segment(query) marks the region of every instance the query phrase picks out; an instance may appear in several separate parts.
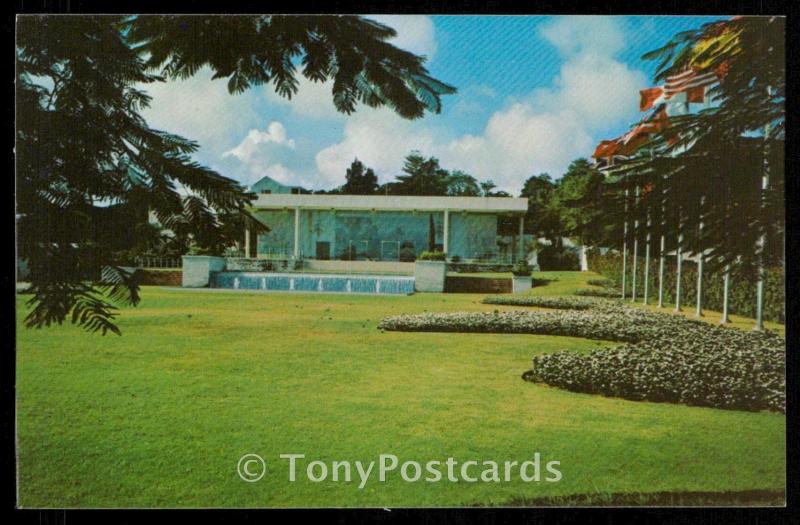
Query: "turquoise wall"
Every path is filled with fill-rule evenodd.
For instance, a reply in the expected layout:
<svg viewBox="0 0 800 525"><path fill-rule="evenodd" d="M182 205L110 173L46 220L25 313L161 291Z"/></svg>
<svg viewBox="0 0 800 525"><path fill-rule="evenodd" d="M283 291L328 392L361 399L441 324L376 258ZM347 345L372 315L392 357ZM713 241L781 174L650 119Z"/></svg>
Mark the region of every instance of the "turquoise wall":
<svg viewBox="0 0 800 525"><path fill-rule="evenodd" d="M412 243L416 255L428 249L430 215L434 218L435 242L440 248L443 243L443 212L389 212L310 210L302 210L300 214L300 253L306 257L316 257L317 242L329 242L331 258L339 259L348 256L348 250L354 250L358 259L387 260L397 260L399 247L406 243ZM497 217L491 214L468 214L450 212L449 255L472 258L496 253ZM294 210L257 210L254 215L272 230L258 236L257 249L259 254L292 254L294 233Z"/></svg>

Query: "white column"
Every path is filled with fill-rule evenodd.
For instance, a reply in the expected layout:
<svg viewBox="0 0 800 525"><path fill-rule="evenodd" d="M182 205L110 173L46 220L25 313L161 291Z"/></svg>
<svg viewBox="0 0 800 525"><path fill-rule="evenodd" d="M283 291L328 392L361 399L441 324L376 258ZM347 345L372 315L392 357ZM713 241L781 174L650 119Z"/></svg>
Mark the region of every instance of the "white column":
<svg viewBox="0 0 800 525"><path fill-rule="evenodd" d="M518 257L521 262L524 258L524 215L519 217L519 242L518 247L519 253Z"/></svg>
<svg viewBox="0 0 800 525"><path fill-rule="evenodd" d="M247 259L248 258L250 257L250 234L249 229L245 226L245 230L244 255Z"/></svg>
<svg viewBox="0 0 800 525"><path fill-rule="evenodd" d="M293 254L295 259L298 259L300 254L299 249L299 234L300 208L294 208L294 237Z"/></svg>
<svg viewBox="0 0 800 525"><path fill-rule="evenodd" d="M581 244L580 251L580 271L585 272L589 271L588 263L587 248L585 244Z"/></svg>
<svg viewBox="0 0 800 525"><path fill-rule="evenodd" d="M696 308L695 317L703 317L702 306L702 281L703 275L704 255L702 245L703 247L703 230L704 226L702 216L702 209L706 198L702 195L700 204L701 208L701 216L698 227L701 247L698 257L697 270Z"/></svg>
<svg viewBox="0 0 800 525"><path fill-rule="evenodd" d="M443 250L445 254L449 254L449 210L444 210L443 215Z"/></svg>
<svg viewBox="0 0 800 525"><path fill-rule="evenodd" d="M723 281L723 307L722 318L720 322L722 324L729 323L729 291L730 269L730 265L726 265Z"/></svg>

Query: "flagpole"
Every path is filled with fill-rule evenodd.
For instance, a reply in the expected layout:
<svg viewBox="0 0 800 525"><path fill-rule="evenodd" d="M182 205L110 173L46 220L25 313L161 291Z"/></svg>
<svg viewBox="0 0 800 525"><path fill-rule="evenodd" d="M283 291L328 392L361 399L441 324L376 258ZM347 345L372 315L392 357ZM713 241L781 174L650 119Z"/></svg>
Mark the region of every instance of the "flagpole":
<svg viewBox="0 0 800 525"><path fill-rule="evenodd" d="M626 285L627 263L627 245L628 223L627 219L628 207L628 189L626 188L624 193L625 199L625 206L624 204L625 215L623 235L623 255L622 278L622 298L624 301L626 294Z"/></svg>
<svg viewBox="0 0 800 525"><path fill-rule="evenodd" d="M730 264L726 265L726 266L723 278L723 310L721 319L720 324L725 324L729 322L729 292L730 270Z"/></svg>
<svg viewBox="0 0 800 525"><path fill-rule="evenodd" d="M695 317L703 317L702 304L702 285L704 258L704 251L703 247L704 243L703 238L703 231L704 227L703 220L703 209L705 201L705 196L703 195L700 200L700 218L699 225L700 251L698 257L697 275L696 306Z"/></svg>
<svg viewBox="0 0 800 525"><path fill-rule="evenodd" d="M762 232L758 242L758 274L757 289L756 322L754 329L756 331L763 331L764 287L765 275L764 254L766 247L766 228L763 222L763 218L766 199L766 193L769 187L769 164L766 156L768 137L770 130L769 124L764 126L765 153L762 180L761 207L760 205L762 224ZM771 98L771 88L767 85L767 96Z"/></svg>
<svg viewBox="0 0 800 525"><path fill-rule="evenodd" d="M646 226L647 231L646 235L645 256L644 277L643 304L648 305L649 276L650 249L651 233L651 219L648 207L648 212Z"/></svg>
<svg viewBox="0 0 800 525"><path fill-rule="evenodd" d="M638 228L639 224L638 217L639 192L639 188L638 184L635 188L634 213L635 213L634 226L633 251L632 266L632 291L631 302L636 302L637 273L638 245Z"/></svg>
<svg viewBox="0 0 800 525"><path fill-rule="evenodd" d="M679 206L678 208L678 233L676 251L676 262L677 266L676 277L675 312L681 312L681 285L682 263L682 245L683 239L682 226L681 211Z"/></svg>
<svg viewBox="0 0 800 525"><path fill-rule="evenodd" d="M665 239L666 217L666 206L665 202L666 198L666 183L667 177L664 175L664 187L662 188L661 211L660 223L661 227L659 261L659 278L658 301L657 308L663 308L663 299L664 295L663 290L664 280L666 243Z"/></svg>

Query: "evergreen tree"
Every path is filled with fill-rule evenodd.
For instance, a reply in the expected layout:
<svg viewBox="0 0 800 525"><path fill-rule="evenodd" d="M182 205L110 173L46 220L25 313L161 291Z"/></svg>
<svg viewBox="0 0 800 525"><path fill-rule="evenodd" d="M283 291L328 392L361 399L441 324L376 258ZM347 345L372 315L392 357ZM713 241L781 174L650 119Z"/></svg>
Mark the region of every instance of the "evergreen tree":
<svg viewBox="0 0 800 525"><path fill-rule="evenodd" d="M371 168L365 168L364 164L356 158L347 170L346 175L346 182L341 188L341 194L358 195L374 195L378 189L378 179L374 172Z"/></svg>

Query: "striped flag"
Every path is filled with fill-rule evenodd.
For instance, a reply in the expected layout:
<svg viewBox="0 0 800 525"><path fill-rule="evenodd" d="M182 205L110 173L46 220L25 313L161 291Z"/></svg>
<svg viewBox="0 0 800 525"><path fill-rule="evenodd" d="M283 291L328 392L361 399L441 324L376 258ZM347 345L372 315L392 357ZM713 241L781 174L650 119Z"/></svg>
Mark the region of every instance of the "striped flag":
<svg viewBox="0 0 800 525"><path fill-rule="evenodd" d="M666 78L664 89L665 98L669 99L676 94L686 92L689 102L703 101L704 88L718 82L718 74L714 71L699 73L693 69L687 69L682 72Z"/></svg>

